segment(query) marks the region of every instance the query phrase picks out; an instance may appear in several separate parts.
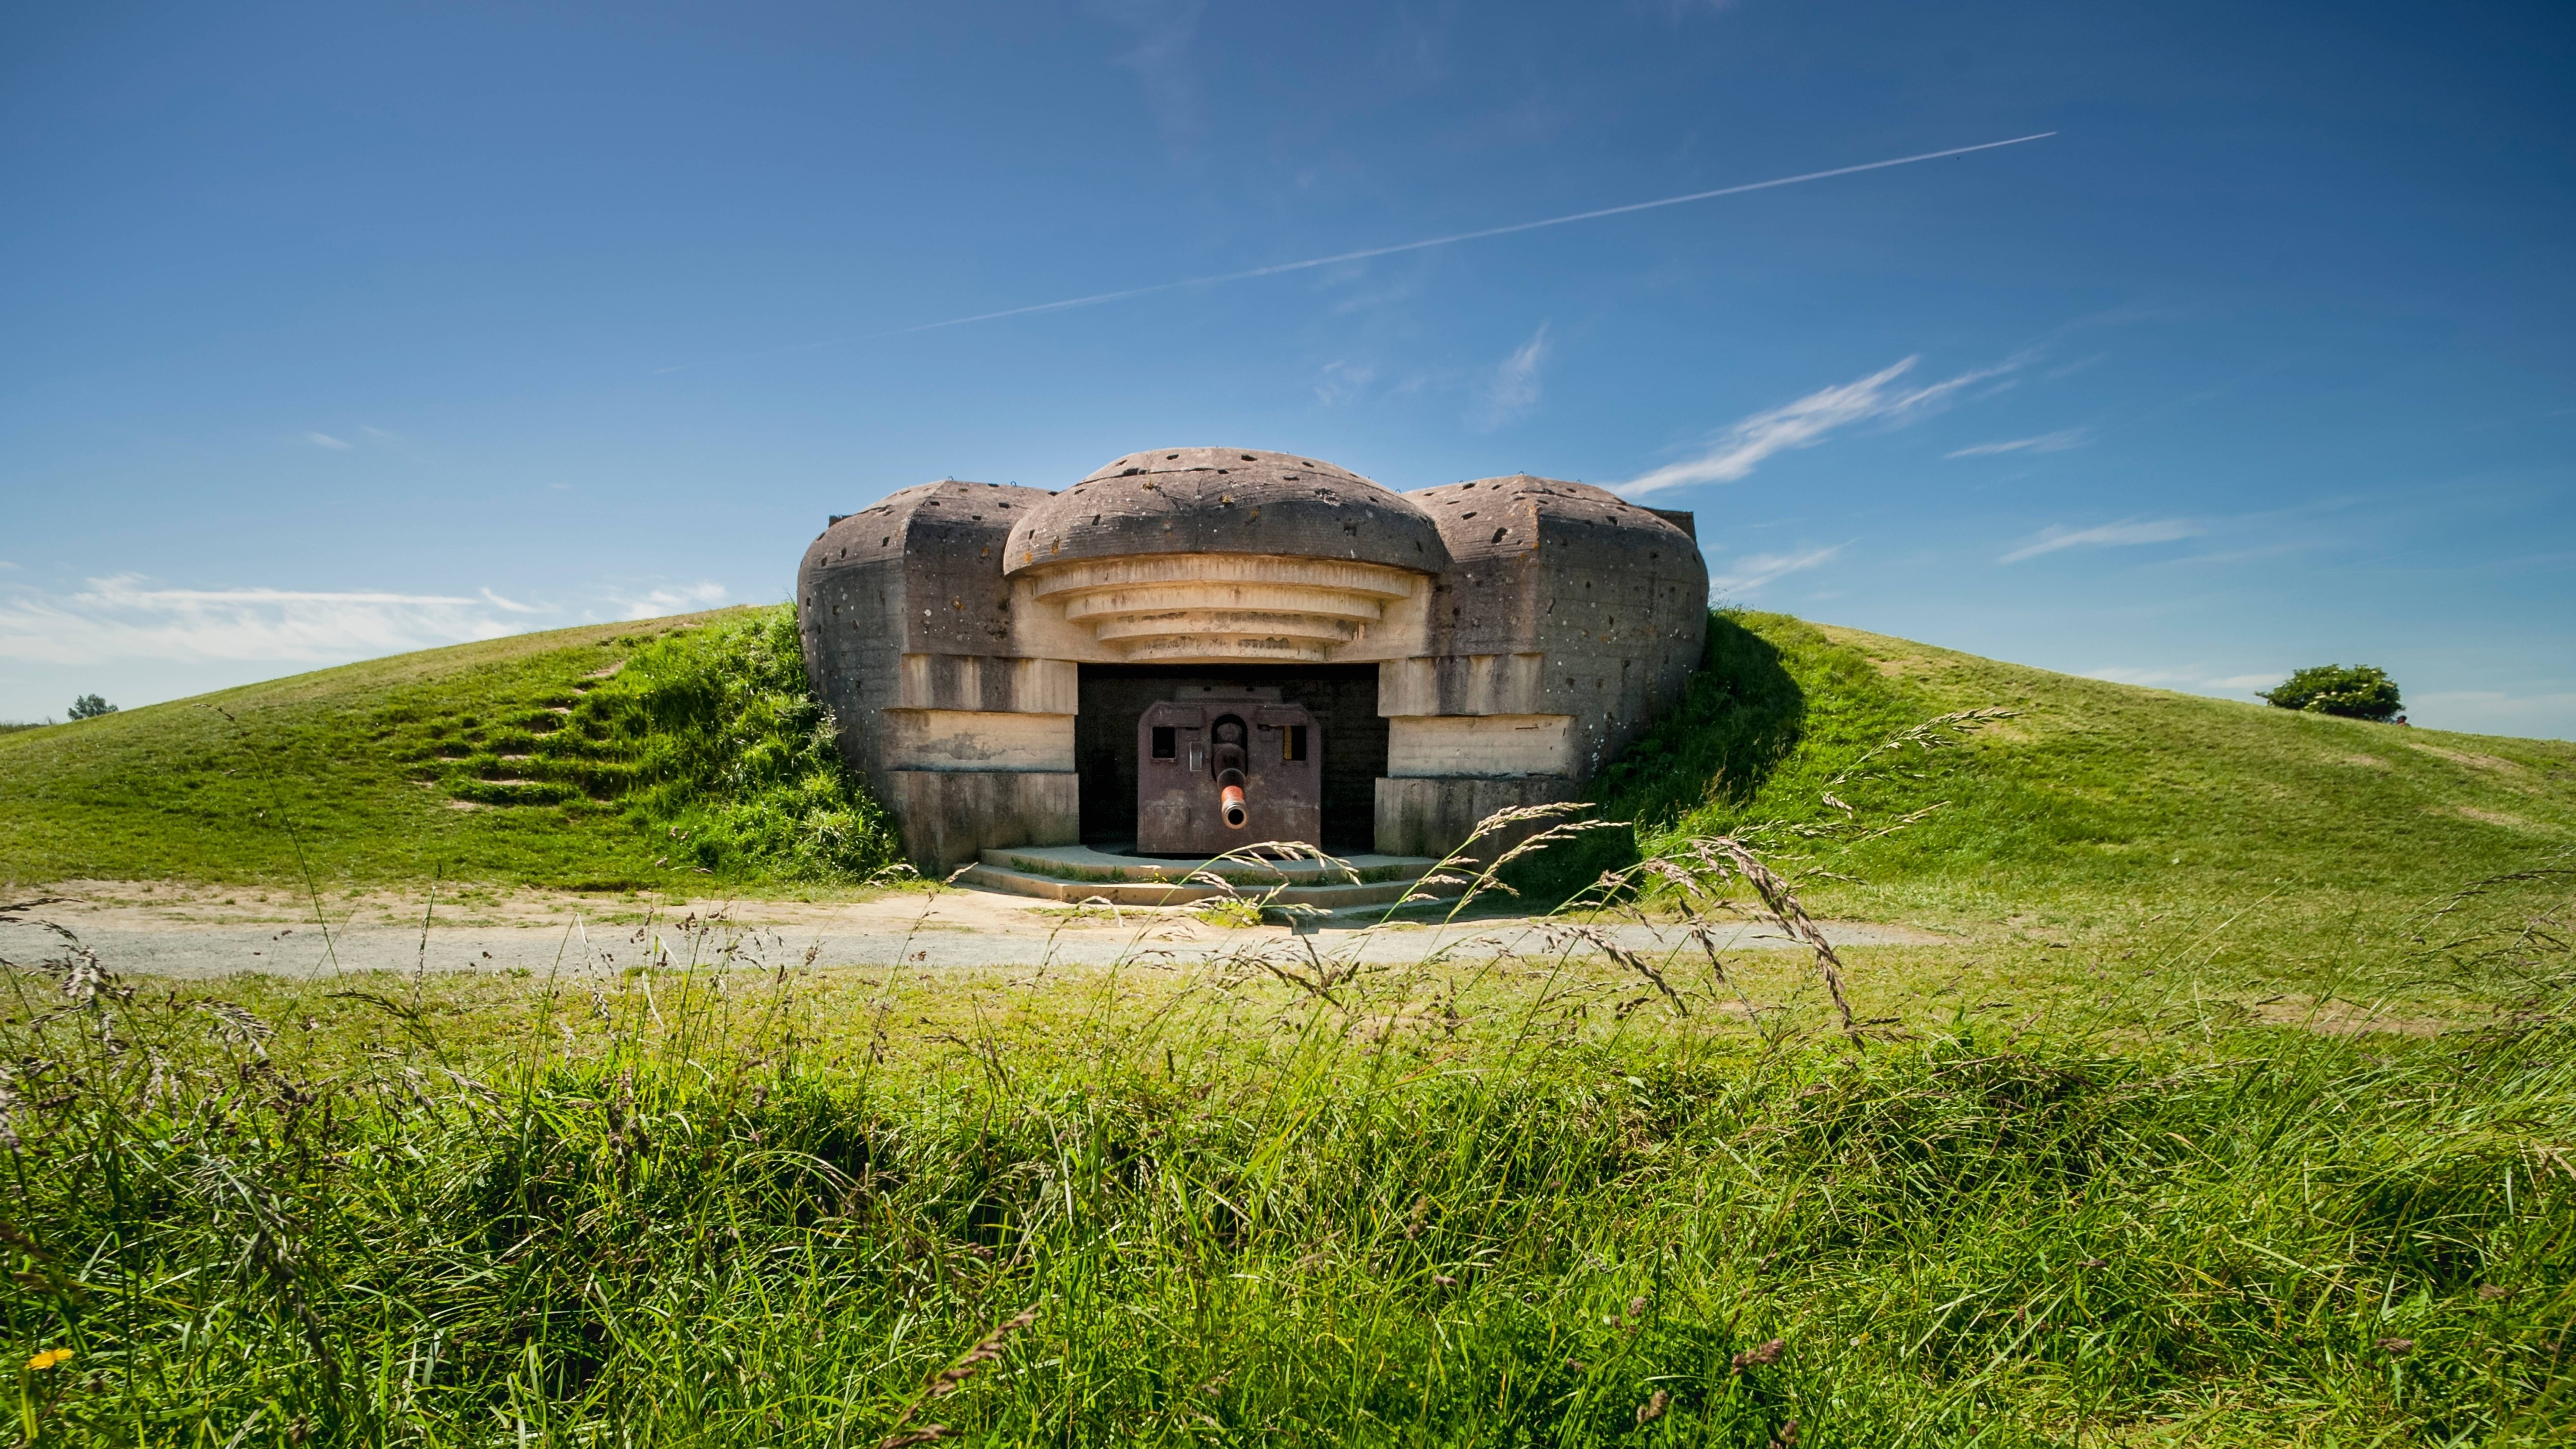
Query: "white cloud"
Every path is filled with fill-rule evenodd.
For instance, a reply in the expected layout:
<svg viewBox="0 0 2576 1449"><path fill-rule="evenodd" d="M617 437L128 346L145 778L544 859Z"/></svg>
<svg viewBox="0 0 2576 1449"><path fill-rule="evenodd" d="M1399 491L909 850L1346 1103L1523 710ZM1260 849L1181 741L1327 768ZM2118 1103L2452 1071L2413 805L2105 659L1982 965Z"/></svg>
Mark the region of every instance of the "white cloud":
<svg viewBox="0 0 2576 1449"><path fill-rule="evenodd" d="M1114 58L1116 64L1132 72L1140 83L1145 101L1170 143L1177 148L1189 145L1204 131L1200 66L1190 54L1205 7L1204 0L1095 0L1094 11L1130 32L1136 42L1134 48Z"/></svg>
<svg viewBox="0 0 2576 1449"><path fill-rule="evenodd" d="M1327 364L1320 370L1314 390L1319 402L1326 406L1336 406L1358 398L1376 376L1375 368L1367 365L1336 360Z"/></svg>
<svg viewBox="0 0 2576 1449"><path fill-rule="evenodd" d="M1835 558L1848 544L1790 553L1749 555L1734 559L1723 574L1713 575L1710 582L1711 595L1743 596L1785 575L1817 567Z"/></svg>
<svg viewBox="0 0 2576 1449"><path fill-rule="evenodd" d="M2018 452L2049 453L2070 449L2081 445L2086 441L2084 428L2075 428L2028 438L1979 444L1956 450L1945 455L1949 459L2006 454Z"/></svg>
<svg viewBox="0 0 2576 1449"><path fill-rule="evenodd" d="M1505 357L1485 386L1482 425L1491 430L1535 408L1541 396L1539 373L1548 352L1548 325L1543 323L1526 342Z"/></svg>
<svg viewBox="0 0 2576 1449"><path fill-rule="evenodd" d="M2481 733L2576 739L2576 692L2565 688L2565 681L2537 682L2529 693L2488 690L2438 691L2408 695L2407 707L2414 724Z"/></svg>
<svg viewBox="0 0 2576 1449"><path fill-rule="evenodd" d="M76 666L123 660L199 663L323 664L497 637L574 621L563 607L515 600L486 587L475 596L367 591L312 591L271 588L195 589L159 587L139 575L89 579L81 591L59 594L19 586L0 590L0 658ZM618 618L639 619L718 606L729 597L725 585L706 581L631 592L599 591Z"/></svg>
<svg viewBox="0 0 2576 1449"><path fill-rule="evenodd" d="M2284 678L2287 672L2246 675L2213 676L2206 665L2195 664L2186 666L2142 667L2111 666L2085 671L2084 677L2143 687L2166 688L2198 693L2240 696L2254 689L2269 687Z"/></svg>
<svg viewBox="0 0 2576 1449"><path fill-rule="evenodd" d="M717 607L727 598L727 590L720 584L703 581L695 584L653 589L639 596L612 595L624 619L641 619Z"/></svg>
<svg viewBox="0 0 2576 1449"><path fill-rule="evenodd" d="M2009 564L2068 548L2130 546L2176 541L2206 533L2204 525L2185 519L2131 520L2074 531L2052 525L2021 546L2002 556L1999 562Z"/></svg>
<svg viewBox="0 0 2576 1449"><path fill-rule="evenodd" d="M1752 415L1711 436L1701 455L1653 470L1612 489L1631 498L1675 486L1741 480L1776 453L1813 446L1835 429L1876 419L1900 426L1945 407L1959 391L1977 382L2012 370L2017 361L1920 387L1901 387L1896 384L1920 358L1910 357L1854 382L1821 390L1777 408Z"/></svg>
<svg viewBox="0 0 2576 1449"><path fill-rule="evenodd" d="M353 448L353 444L322 432L315 431L305 434L306 440L314 445L331 450L345 451Z"/></svg>
<svg viewBox="0 0 2576 1449"><path fill-rule="evenodd" d="M2576 691L2570 691L2563 680L2534 681L2523 691L2467 691L2407 692L2407 711L2416 725L2444 729L2576 739ZM2087 670L2084 677L2249 702L2256 693L2280 683L2291 671L2287 668L2255 673L2213 674L2209 666L2197 664L2184 666L2110 667Z"/></svg>
<svg viewBox="0 0 2576 1449"><path fill-rule="evenodd" d="M26 590L0 594L0 657L77 665L105 660L328 662L505 635L523 626L502 622L481 600L454 596L376 592L295 591L266 588L206 590L153 588L138 575L87 580L88 588L65 596Z"/></svg>

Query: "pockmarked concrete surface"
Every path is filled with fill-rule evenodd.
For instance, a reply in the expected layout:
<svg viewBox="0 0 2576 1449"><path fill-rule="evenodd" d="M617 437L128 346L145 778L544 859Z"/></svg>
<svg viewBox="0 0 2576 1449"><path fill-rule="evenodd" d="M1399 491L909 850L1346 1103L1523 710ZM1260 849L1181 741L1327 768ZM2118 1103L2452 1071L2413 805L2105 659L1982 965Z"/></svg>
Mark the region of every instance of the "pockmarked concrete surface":
<svg viewBox="0 0 2576 1449"><path fill-rule="evenodd" d="M65 927L118 975L203 979L256 973L302 979L366 972L458 971L592 974L635 966L775 969L782 966L956 968L1101 965L1142 957L1179 965L1275 951L1355 951L1364 962L1395 964L1433 956L1465 962L1503 955L1599 955L1604 942L1648 956L1697 947L1677 924L1600 923L1586 940L1547 920L1509 916L1362 927L1337 924L1301 936L1284 927L1227 928L1174 909L1069 909L996 893L951 889L842 904L697 901L655 907L533 895L440 911L391 899L325 901L319 913L284 898L245 906L200 893L75 895L27 914ZM66 941L37 925L0 923L0 959L25 967L63 958ZM1822 922L1836 947L1933 942L1941 938L1908 928L1848 922ZM1771 927L1746 921L1730 923L1715 936L1720 952L1804 948Z"/></svg>

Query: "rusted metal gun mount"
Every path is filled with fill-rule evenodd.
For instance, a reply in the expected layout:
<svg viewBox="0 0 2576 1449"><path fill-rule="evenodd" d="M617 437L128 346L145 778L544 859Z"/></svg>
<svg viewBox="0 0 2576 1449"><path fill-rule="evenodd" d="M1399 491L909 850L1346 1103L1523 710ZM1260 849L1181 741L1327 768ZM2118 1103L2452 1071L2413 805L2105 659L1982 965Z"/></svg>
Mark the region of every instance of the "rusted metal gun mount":
<svg viewBox="0 0 2576 1449"><path fill-rule="evenodd" d="M1144 710L1138 722L1138 851L1143 854L1214 855L1249 844L1277 840L1320 844L1322 730L1306 707L1249 696L1158 703Z"/></svg>

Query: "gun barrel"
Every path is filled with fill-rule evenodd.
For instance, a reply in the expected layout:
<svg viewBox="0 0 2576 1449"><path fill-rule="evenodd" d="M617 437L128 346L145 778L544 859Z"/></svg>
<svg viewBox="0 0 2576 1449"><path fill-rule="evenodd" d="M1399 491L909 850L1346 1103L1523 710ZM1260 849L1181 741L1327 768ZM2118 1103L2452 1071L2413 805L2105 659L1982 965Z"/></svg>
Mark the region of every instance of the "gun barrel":
<svg viewBox="0 0 2576 1449"><path fill-rule="evenodd" d="M1248 823L1248 812L1243 787L1229 784L1223 787L1220 798L1223 819L1228 828L1237 829L1243 828Z"/></svg>

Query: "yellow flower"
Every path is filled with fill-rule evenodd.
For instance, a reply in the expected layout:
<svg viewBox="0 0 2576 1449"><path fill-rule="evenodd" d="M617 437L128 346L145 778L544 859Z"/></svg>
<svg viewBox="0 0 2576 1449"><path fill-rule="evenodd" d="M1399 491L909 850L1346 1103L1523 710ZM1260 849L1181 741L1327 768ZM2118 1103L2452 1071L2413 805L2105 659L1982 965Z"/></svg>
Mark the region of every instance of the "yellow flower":
<svg viewBox="0 0 2576 1449"><path fill-rule="evenodd" d="M73 1357L73 1351L67 1348L53 1348L34 1355L26 1362L29 1371L42 1371L50 1369Z"/></svg>

